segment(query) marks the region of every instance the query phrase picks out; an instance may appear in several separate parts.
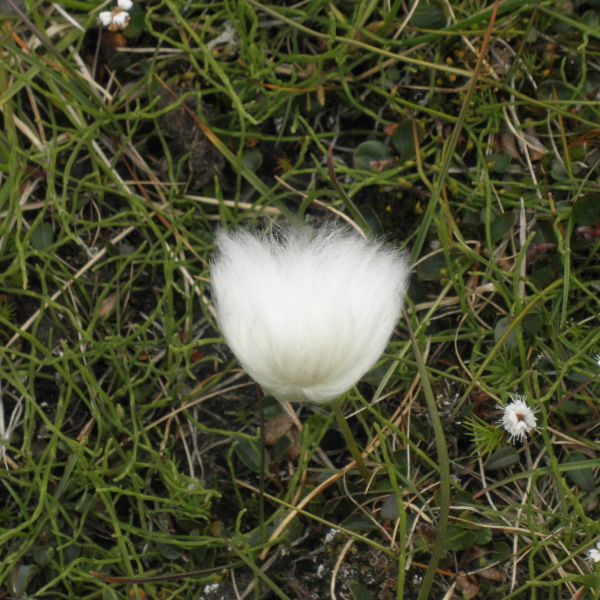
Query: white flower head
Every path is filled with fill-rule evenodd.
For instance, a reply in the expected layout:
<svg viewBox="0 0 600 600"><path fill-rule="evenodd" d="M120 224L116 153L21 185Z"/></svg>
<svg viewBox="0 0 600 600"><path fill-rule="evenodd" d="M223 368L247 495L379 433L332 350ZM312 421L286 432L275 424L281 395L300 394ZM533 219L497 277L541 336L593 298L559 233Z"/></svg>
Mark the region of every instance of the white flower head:
<svg viewBox="0 0 600 600"><path fill-rule="evenodd" d="M219 588L220 584L218 583L209 583L211 584L206 584L203 591L204 594L210 594L217 591Z"/></svg>
<svg viewBox="0 0 600 600"><path fill-rule="evenodd" d="M130 19L129 13L125 11L121 11L113 15L112 24L119 29L123 30L128 26Z"/></svg>
<svg viewBox="0 0 600 600"><path fill-rule="evenodd" d="M103 26L107 27L111 25L113 21L113 12L111 11L103 11L99 13L98 17L100 21Z"/></svg>
<svg viewBox="0 0 600 600"><path fill-rule="evenodd" d="M130 21L130 16L128 12L133 6L132 0L117 0L117 5L112 11L103 11L99 13L98 18L102 25L109 28L109 30L113 32L126 29Z"/></svg>
<svg viewBox="0 0 600 600"><path fill-rule="evenodd" d="M594 359L599 368L600 366L600 354L596 354L594 357Z"/></svg>
<svg viewBox="0 0 600 600"><path fill-rule="evenodd" d="M233 233L219 232L217 236L218 254L210 266L218 323L226 341L246 371L268 393L280 400L321 403L335 400L356 383L373 365L384 350L399 316L410 270L402 254L378 242L366 240L351 230L337 226L324 226L319 229L290 227L267 236L239 230Z"/></svg>
<svg viewBox="0 0 600 600"><path fill-rule="evenodd" d="M592 561L592 562L596 563L600 562L600 541L596 544L596 548L592 548L588 550L587 556L588 560Z"/></svg>
<svg viewBox="0 0 600 600"><path fill-rule="evenodd" d="M503 410L503 415L500 423L509 434L511 440L517 439L522 441L527 434L536 429L537 425L537 419L535 415L535 411L528 406L525 395L515 394L511 394L511 402L504 406L497 407Z"/></svg>

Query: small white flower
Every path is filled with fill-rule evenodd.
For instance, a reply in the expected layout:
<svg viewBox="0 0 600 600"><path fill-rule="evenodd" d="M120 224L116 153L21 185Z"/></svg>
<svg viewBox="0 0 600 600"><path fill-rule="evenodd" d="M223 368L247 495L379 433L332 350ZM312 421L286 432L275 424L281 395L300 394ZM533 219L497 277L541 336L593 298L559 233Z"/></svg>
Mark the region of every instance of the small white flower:
<svg viewBox="0 0 600 600"><path fill-rule="evenodd" d="M117 0L117 6L111 11L103 11L99 13L98 18L102 25L109 28L109 30L113 32L126 29L130 21L130 16L128 12L133 6L132 0Z"/></svg>
<svg viewBox="0 0 600 600"><path fill-rule="evenodd" d="M591 548L588 552L587 558L591 561L595 563L596 563L600 562L600 541L596 544L596 548Z"/></svg>
<svg viewBox="0 0 600 600"><path fill-rule="evenodd" d="M112 11L103 11L99 13L98 17L100 21L103 26L107 27L111 25L113 21L113 15Z"/></svg>
<svg viewBox="0 0 600 600"><path fill-rule="evenodd" d="M112 24L119 29L123 30L129 25L130 17L128 13L124 11L120 11L113 15Z"/></svg>
<svg viewBox="0 0 600 600"><path fill-rule="evenodd" d="M599 368L600 366L600 354L596 354L594 357L594 358Z"/></svg>
<svg viewBox="0 0 600 600"><path fill-rule="evenodd" d="M207 584L204 588L203 593L205 594L209 594L216 591L219 587L219 583L213 583L211 584Z"/></svg>
<svg viewBox="0 0 600 600"><path fill-rule="evenodd" d="M331 544L334 540L339 531L335 528L330 528L325 536L324 540L324 544L326 545Z"/></svg>
<svg viewBox="0 0 600 600"><path fill-rule="evenodd" d="M230 233L220 232L217 237L218 253L211 266L211 271L218 323L226 341L246 371L267 392L281 401L302 401L323 403L335 400L355 384L373 365L384 350L399 316L409 271L405 259L400 253L377 242L365 240L352 230L334 226L325 226L315 231L308 227L283 229L274 235L262 235L241 231Z"/></svg>
<svg viewBox="0 0 600 600"><path fill-rule="evenodd" d="M523 440L527 434L536 429L537 423L537 419L534 412L527 404L525 395L515 394L511 394L511 402L504 407L499 406L503 411L503 415L500 423L509 434L511 439Z"/></svg>

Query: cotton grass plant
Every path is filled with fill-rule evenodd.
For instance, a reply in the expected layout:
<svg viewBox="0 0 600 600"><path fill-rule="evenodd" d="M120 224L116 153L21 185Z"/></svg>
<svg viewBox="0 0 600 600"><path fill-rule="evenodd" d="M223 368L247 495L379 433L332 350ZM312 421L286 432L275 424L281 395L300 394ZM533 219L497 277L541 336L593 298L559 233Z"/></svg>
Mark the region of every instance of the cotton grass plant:
<svg viewBox="0 0 600 600"><path fill-rule="evenodd" d="M295 402L330 405L363 478L368 482L368 472L339 405L340 399L375 363L385 349L401 311L409 270L403 254L379 242L367 240L350 229L334 225L326 225L316 229L305 226L287 227L268 234L239 231L229 233L222 231L217 236L218 252L212 263L211 272L218 323L226 341L245 370L264 390L282 403Z"/></svg>
<svg viewBox="0 0 600 600"><path fill-rule="evenodd" d="M595 598L600 588L600 512L598 501L600 379L598 177L597 31L595 2L574 2L566 11L549 2L452 3L452 15L444 2L418 3L342 3L308 0L299 11L286 3L237 2L148 3L134 9L123 39L101 28L98 11L113 11L118 2L6 2L0 8L2 23L0 171L0 379L5 418L1 464L0 598L253 597L243 588L261 580L278 598L351 596L349 573L380 579L368 591L374 596L424 600L478 592L477 598ZM201 289L216 227L250 229L259 217L279 214L283 208L316 219L336 212L408 243L413 266L410 319L378 364L387 372L362 415L360 448L370 447L371 489L368 499L343 486L342 473L308 472L302 459L293 473L278 456L265 498L274 507L267 562L257 563L255 498L238 440L252 438L254 397L222 361ZM538 431L510 448L496 403L509 404L508 391L525 391L538 419ZM227 167L200 190L190 167L198 157L197 145L175 148L173 122L196 142L206 141L223 155ZM472 414L484 419L496 445L484 446L462 425ZM302 439L308 449L321 442L331 420L314 415ZM398 520L385 532L378 511L385 496L398 505ZM361 165L354 161L365 143L388 153ZM436 409L449 452L437 451L432 429ZM342 194L335 190L323 162L329 145ZM97 573L139 579L136 585L98 579ZM323 545L326 530L340 530L333 544ZM386 550L387 570L369 551ZM232 43L217 43L232 25ZM321 460L334 459L322 443ZM99 309L115 298L111 314ZM430 27L436 8L443 21ZM418 349L406 340L412 329Z"/></svg>

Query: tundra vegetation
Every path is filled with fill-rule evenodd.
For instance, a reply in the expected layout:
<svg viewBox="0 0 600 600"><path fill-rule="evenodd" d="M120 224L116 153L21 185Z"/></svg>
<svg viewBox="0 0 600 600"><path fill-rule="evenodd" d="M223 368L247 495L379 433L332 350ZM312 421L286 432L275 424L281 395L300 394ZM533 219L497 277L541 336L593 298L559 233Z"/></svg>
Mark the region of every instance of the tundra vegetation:
<svg viewBox="0 0 600 600"><path fill-rule="evenodd" d="M0 10L0 598L161 599L299 598L304 599L595 598L600 588L600 400L600 143L600 3L596 0L411 1L303 0L296 3L241 0L125 2L4 0ZM259 391L224 343L216 323L208 273L217 229L261 228L296 219L317 225L336 220L405 251L412 266L406 309L381 359L339 404L352 437L365 458L368 486L353 465L339 422L326 406L294 405L294 418L270 397L264 397L264 434L259 429Z"/></svg>

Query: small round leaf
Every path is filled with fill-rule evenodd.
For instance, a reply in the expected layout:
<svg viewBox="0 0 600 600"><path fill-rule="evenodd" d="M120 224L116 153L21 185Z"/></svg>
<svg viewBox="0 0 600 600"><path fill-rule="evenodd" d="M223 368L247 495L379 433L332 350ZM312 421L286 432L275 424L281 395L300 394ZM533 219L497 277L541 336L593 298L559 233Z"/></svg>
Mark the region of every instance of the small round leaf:
<svg viewBox="0 0 600 600"><path fill-rule="evenodd" d="M39 251L44 250L52 244L54 240L54 232L52 226L48 223L40 223L33 231L31 235L31 243L34 248Z"/></svg>
<svg viewBox="0 0 600 600"><path fill-rule="evenodd" d="M365 141L356 148L353 155L353 164L356 169L360 169L368 171L373 171L377 170L377 165L384 161L390 160L391 156L389 148L381 142L377 141Z"/></svg>

